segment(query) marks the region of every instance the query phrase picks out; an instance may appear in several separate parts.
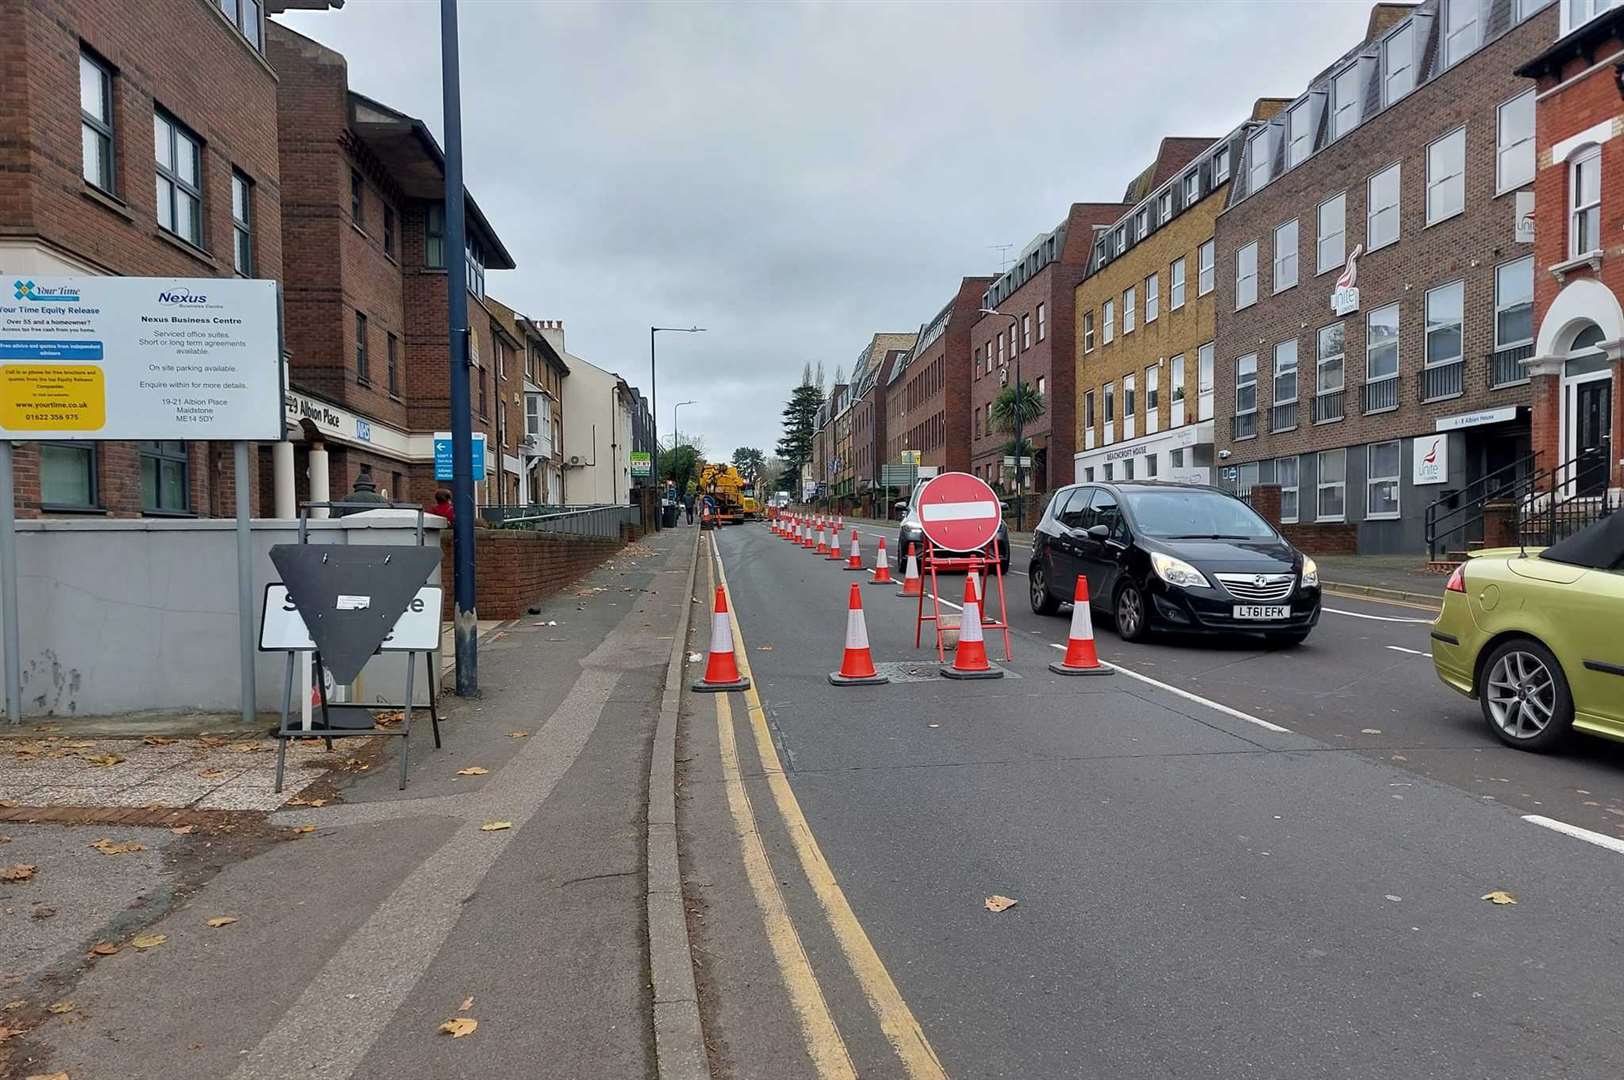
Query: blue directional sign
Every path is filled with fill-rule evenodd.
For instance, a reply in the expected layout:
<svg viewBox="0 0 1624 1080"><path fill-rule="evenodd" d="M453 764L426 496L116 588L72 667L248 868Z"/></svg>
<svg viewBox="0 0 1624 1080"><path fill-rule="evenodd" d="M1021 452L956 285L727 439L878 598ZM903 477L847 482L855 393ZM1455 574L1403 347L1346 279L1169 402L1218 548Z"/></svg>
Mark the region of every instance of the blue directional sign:
<svg viewBox="0 0 1624 1080"><path fill-rule="evenodd" d="M434 432L434 459L436 480L448 481L453 479L453 463L452 438L450 432ZM486 435L480 431L472 433L473 480L478 481L485 479Z"/></svg>

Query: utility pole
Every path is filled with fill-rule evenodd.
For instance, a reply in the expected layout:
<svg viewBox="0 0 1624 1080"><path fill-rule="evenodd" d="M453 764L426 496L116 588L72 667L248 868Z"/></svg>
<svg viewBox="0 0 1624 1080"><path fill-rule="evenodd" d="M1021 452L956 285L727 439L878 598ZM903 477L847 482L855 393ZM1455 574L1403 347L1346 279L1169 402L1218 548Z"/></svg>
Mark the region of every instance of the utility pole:
<svg viewBox="0 0 1624 1080"><path fill-rule="evenodd" d="M465 194L463 176L457 13L456 0L441 0L443 115L445 134L445 260L447 273L451 427L453 468L453 519L455 683L458 696L470 696L478 693L474 507L467 300Z"/></svg>

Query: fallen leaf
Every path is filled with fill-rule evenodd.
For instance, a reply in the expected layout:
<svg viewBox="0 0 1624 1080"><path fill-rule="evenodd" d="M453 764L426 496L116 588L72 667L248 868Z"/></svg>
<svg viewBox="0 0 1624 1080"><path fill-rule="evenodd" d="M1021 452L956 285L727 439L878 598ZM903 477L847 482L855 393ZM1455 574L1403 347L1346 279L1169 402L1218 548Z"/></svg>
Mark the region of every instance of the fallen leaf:
<svg viewBox="0 0 1624 1080"><path fill-rule="evenodd" d="M3 1042L11 1038L24 1033L25 1029L17 1028L16 1029L0 1026L0 1042Z"/></svg>
<svg viewBox="0 0 1624 1080"><path fill-rule="evenodd" d="M146 850L144 845L136 841L115 842L108 838L104 837L88 845L104 854L110 856Z"/></svg>
<svg viewBox="0 0 1624 1080"><path fill-rule="evenodd" d="M237 917L225 916L221 916L208 919L206 925L210 928L218 928L233 924L239 921Z"/></svg>
<svg viewBox="0 0 1624 1080"><path fill-rule="evenodd" d="M292 831L297 834L303 834L312 833L317 830L315 825L302 825L293 828Z"/></svg>
<svg viewBox="0 0 1624 1080"><path fill-rule="evenodd" d="M0 881L26 881L32 879L37 866L29 864L15 864L0 869Z"/></svg>
<svg viewBox="0 0 1624 1080"><path fill-rule="evenodd" d="M4 1011L13 1011L19 1008L26 1006L27 1002L25 999L15 999L6 1003L3 1007Z"/></svg>
<svg viewBox="0 0 1624 1080"><path fill-rule="evenodd" d="M130 943L135 949L144 950L156 947L167 941L167 935L156 933L148 933L135 936Z"/></svg>
<svg viewBox="0 0 1624 1080"><path fill-rule="evenodd" d="M457 770L457 775L462 776L471 776L486 775L489 770L485 768L476 766L472 766Z"/></svg>
<svg viewBox="0 0 1624 1080"><path fill-rule="evenodd" d="M458 1010L460 1012L468 1012L473 1006L474 1000L474 996L469 996L463 1001Z"/></svg>
<svg viewBox="0 0 1624 1080"><path fill-rule="evenodd" d="M1382 734L1381 729L1373 728L1361 728L1361 734L1368 735L1378 735Z"/></svg>
<svg viewBox="0 0 1624 1080"><path fill-rule="evenodd" d="M26 1077L25 1080L70 1080L69 1074L65 1071L60 1071L49 1074L32 1074Z"/></svg>
<svg viewBox="0 0 1624 1080"><path fill-rule="evenodd" d="M703 658L701 654L696 652L692 652L688 654L688 661L691 663L699 663Z"/></svg>
<svg viewBox="0 0 1624 1080"><path fill-rule="evenodd" d="M450 1034L453 1038L460 1038L473 1033L477 1029L478 1021L472 1018L462 1017L457 1017L443 1023L439 1028L440 1033Z"/></svg>
<svg viewBox="0 0 1624 1080"><path fill-rule="evenodd" d="M117 754L110 753L101 755L86 755L81 759L96 767L110 767L123 762L125 758Z"/></svg>
<svg viewBox="0 0 1624 1080"><path fill-rule="evenodd" d="M511 821L488 821L481 825L481 831L491 832L511 829L512 825Z"/></svg>
<svg viewBox="0 0 1624 1080"><path fill-rule="evenodd" d="M758 647L758 651L774 651L774 646L769 644L770 645L763 645Z"/></svg>
<svg viewBox="0 0 1624 1080"><path fill-rule="evenodd" d="M1500 906L1517 904L1518 902L1512 894L1503 890L1494 890L1484 895L1480 899Z"/></svg>
<svg viewBox="0 0 1624 1080"><path fill-rule="evenodd" d="M374 719L374 725L380 727L390 726L400 723L404 720L404 712L400 710L396 710L375 714Z"/></svg>
<svg viewBox="0 0 1624 1080"><path fill-rule="evenodd" d="M1391 902L1401 902L1402 898L1400 896L1392 894L1386 894L1385 899Z"/></svg>
<svg viewBox="0 0 1624 1080"><path fill-rule="evenodd" d="M0 799L0 808L15 808L20 805L18 801L14 799Z"/></svg>
<svg viewBox="0 0 1624 1080"><path fill-rule="evenodd" d="M1001 912L1014 906L1019 902L1015 899L1000 895L993 895L985 899L985 907L991 912Z"/></svg>
<svg viewBox="0 0 1624 1080"><path fill-rule="evenodd" d="M214 768L201 770L198 774L199 778L214 779L224 777L226 774L225 770Z"/></svg>
<svg viewBox="0 0 1624 1080"><path fill-rule="evenodd" d="M57 908L42 904L37 904L31 912L31 918L38 920L48 919L54 917L57 913Z"/></svg>
<svg viewBox="0 0 1624 1080"><path fill-rule="evenodd" d="M61 1001L52 1004L47 1007L47 1012L54 1014L65 1014L74 1011L76 1007L75 1003L71 1001Z"/></svg>
<svg viewBox="0 0 1624 1080"><path fill-rule="evenodd" d="M6 835L0 835L0 844L10 843L12 838Z"/></svg>
<svg viewBox="0 0 1624 1080"><path fill-rule="evenodd" d="M234 753L249 753L268 752L273 749L270 744L262 742L238 742L227 745L226 749Z"/></svg>
<svg viewBox="0 0 1624 1080"><path fill-rule="evenodd" d="M93 946L89 953L96 956L109 956L114 955L120 951L122 946L116 943L110 942L101 942Z"/></svg>
<svg viewBox="0 0 1624 1080"><path fill-rule="evenodd" d="M527 737L529 733L526 731L516 731L507 732L507 736L511 738L523 738Z"/></svg>
<svg viewBox="0 0 1624 1080"><path fill-rule="evenodd" d="M174 738L154 735L144 736L143 741L144 745L157 746L162 746L171 745L178 741Z"/></svg>
<svg viewBox="0 0 1624 1080"><path fill-rule="evenodd" d="M184 836L192 834L196 830L196 825L184 825L170 828L171 834Z"/></svg>

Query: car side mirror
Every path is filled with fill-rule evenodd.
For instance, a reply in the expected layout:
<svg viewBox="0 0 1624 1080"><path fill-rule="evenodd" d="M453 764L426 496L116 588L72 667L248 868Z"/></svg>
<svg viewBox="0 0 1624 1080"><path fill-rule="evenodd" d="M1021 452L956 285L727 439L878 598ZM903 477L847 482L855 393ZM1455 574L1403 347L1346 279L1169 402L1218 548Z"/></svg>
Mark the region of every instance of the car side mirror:
<svg viewBox="0 0 1624 1080"><path fill-rule="evenodd" d="M1096 524L1086 530L1088 536L1095 539L1104 540L1108 538L1110 534L1110 527L1102 524Z"/></svg>
<svg viewBox="0 0 1624 1080"><path fill-rule="evenodd" d="M899 511L906 511L908 506L907 501L898 501L893 504L893 509Z"/></svg>

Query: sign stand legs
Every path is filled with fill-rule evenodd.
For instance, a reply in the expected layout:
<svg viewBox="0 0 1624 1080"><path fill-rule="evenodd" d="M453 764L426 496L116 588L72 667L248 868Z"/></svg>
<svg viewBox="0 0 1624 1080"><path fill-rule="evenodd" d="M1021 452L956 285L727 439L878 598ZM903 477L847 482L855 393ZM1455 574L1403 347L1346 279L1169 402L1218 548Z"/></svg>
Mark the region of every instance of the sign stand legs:
<svg viewBox="0 0 1624 1080"><path fill-rule="evenodd" d="M19 725L22 719L20 647L17 592L18 582L12 454L11 440L0 439L0 633L4 639L4 700L8 722Z"/></svg>
<svg viewBox="0 0 1624 1080"><path fill-rule="evenodd" d="M234 456L236 528L236 549L238 584L241 701L242 719L245 726L251 727L256 723L257 711L254 620L250 482L249 477L249 443L238 439L234 445Z"/></svg>

